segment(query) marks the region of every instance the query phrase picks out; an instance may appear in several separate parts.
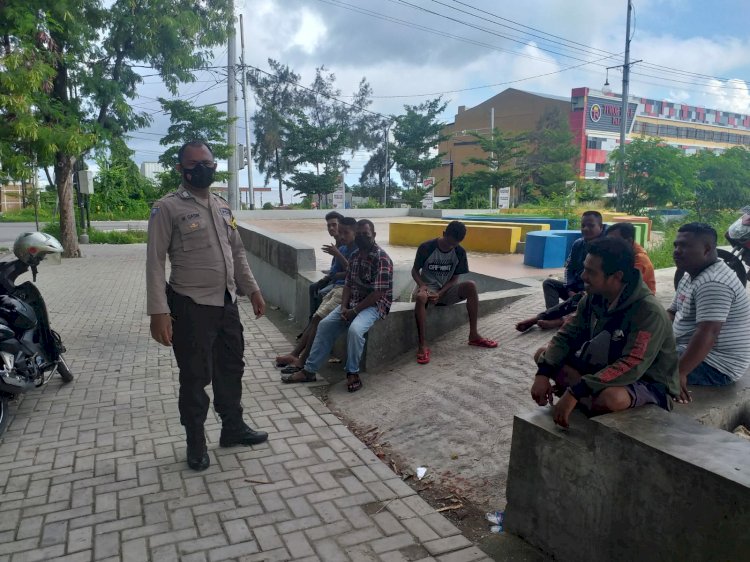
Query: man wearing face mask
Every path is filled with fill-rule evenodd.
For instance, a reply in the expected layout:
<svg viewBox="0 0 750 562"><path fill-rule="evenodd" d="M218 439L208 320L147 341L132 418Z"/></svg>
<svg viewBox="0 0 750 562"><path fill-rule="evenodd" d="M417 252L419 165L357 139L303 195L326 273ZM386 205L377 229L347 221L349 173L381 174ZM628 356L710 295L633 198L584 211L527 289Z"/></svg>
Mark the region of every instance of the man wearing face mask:
<svg viewBox="0 0 750 562"><path fill-rule="evenodd" d="M354 393L363 387L359 376L360 364L365 342L365 336L374 322L388 314L393 298L393 265L391 259L375 242L375 232L373 223L365 218L357 222L355 240L357 248L350 258L340 305L320 322L309 356L302 370L282 376L282 382L287 383L315 382L317 370L329 354L338 336L345 330L347 331L347 360L345 365L347 377L347 390Z"/></svg>
<svg viewBox="0 0 750 562"><path fill-rule="evenodd" d="M182 185L175 191L153 204L149 221L147 253L147 312L150 316L151 335L160 344L173 347L179 370L179 402L180 420L186 432L188 466L195 470L205 470L209 465L204 426L210 401L204 387L212 383L215 408L222 421L220 443L222 447L257 444L267 440L268 434L250 428L243 420L241 402L244 347L243 331L236 299L240 295L249 296L257 319L264 314L265 303L248 264L246 254L228 202L207 190L214 179L216 166L211 149L203 141L188 142L179 149L177 171L182 175ZM165 281L165 260L168 254L171 267L169 283Z"/></svg>

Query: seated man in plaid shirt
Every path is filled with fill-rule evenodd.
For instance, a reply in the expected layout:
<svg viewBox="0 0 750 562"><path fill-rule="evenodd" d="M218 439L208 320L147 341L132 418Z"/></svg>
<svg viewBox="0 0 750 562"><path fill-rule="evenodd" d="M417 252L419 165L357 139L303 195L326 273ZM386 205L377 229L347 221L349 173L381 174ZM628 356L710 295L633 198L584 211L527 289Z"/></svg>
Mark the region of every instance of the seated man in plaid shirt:
<svg viewBox="0 0 750 562"><path fill-rule="evenodd" d="M316 380L316 373L322 363L328 356L339 334L347 329L347 359L346 366L348 392L354 392L362 388L362 383L359 377L359 367L364 347L366 334L375 321L386 316L390 309L393 297L393 267L391 259L375 242L376 235L373 223L365 218L357 222L355 241L357 248L350 257L342 298L342 303L320 322L312 348L303 369L295 373L281 377L283 383L312 382Z"/></svg>

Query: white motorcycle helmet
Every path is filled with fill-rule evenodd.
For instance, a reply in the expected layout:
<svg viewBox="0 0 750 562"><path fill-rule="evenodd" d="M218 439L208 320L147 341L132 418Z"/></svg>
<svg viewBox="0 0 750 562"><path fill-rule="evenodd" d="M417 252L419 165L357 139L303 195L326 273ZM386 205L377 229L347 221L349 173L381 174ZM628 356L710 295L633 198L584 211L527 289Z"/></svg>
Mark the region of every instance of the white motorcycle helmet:
<svg viewBox="0 0 750 562"><path fill-rule="evenodd" d="M13 251L16 257L21 261L30 266L36 266L49 254L61 254L63 251L63 247L57 239L50 235L39 232L30 232L20 234L14 242Z"/></svg>

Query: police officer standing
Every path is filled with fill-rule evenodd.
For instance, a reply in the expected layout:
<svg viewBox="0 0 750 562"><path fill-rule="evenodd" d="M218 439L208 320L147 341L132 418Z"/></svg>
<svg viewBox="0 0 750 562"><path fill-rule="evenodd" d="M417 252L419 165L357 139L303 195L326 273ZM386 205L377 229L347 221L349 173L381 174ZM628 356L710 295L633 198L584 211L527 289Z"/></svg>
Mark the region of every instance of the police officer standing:
<svg viewBox="0 0 750 562"><path fill-rule="evenodd" d="M202 141L188 142L179 149L177 171L182 175L182 183L177 191L164 197L154 204L149 219L147 254L147 312L150 316L151 335L160 344L173 347L179 370L179 408L181 424L185 427L187 442L187 463L192 470L205 470L209 465L204 425L210 403L204 386L212 383L215 408L222 421L220 443L222 447L257 444L267 440L267 433L253 430L243 421L241 403L244 347L243 330L236 301L237 295L248 295L257 319L264 314L265 302L250 269L231 209L226 201L208 190L217 168L210 147ZM168 254L171 267L169 285L165 280L165 259Z"/></svg>

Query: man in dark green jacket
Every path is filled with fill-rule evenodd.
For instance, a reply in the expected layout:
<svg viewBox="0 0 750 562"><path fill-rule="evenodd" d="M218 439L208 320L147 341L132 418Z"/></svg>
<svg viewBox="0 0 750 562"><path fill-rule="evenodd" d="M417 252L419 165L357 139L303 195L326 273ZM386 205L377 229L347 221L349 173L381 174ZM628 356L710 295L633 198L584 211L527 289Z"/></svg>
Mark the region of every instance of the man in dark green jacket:
<svg viewBox="0 0 750 562"><path fill-rule="evenodd" d="M655 404L667 410L672 408L671 398L679 396L680 390L676 346L668 314L643 282L639 271L634 268L633 250L621 239L605 238L591 242L584 264L583 278L587 295L581 300L574 319L560 330L537 358L538 368L531 391L532 397L539 405L552 404L554 392L552 381L564 393L553 409L555 423L567 428L569 416L579 401L585 401L592 413L614 412L647 404Z"/></svg>

